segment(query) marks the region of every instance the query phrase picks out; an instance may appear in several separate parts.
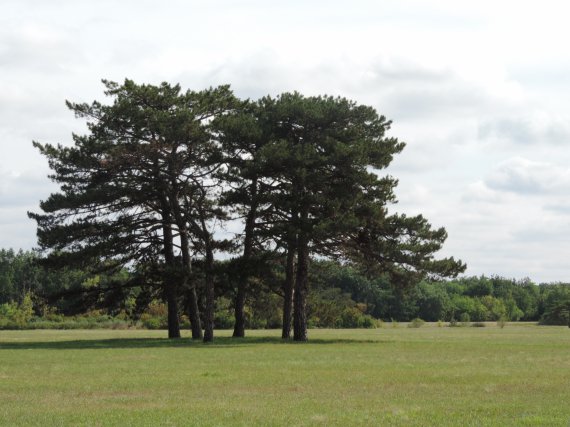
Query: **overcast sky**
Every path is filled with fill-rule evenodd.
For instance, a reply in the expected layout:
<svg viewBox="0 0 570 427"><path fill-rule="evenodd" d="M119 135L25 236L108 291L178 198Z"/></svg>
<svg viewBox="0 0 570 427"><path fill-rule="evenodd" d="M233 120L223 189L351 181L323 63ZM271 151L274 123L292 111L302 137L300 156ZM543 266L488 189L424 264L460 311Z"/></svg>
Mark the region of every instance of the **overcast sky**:
<svg viewBox="0 0 570 427"><path fill-rule="evenodd" d="M26 210L38 210L38 202L56 189L47 178L47 162L33 149L31 141L70 144L72 132L84 132L84 125L65 108L64 100L82 101L103 100L101 78L119 81L129 77L140 83L179 82L185 90L229 83L238 96L252 98L294 90L307 94L341 95L372 106L394 122L390 134L408 143L404 153L397 157L387 172L399 178L397 211L409 214L423 213L434 226L444 226L450 235L441 256L454 255L467 263L469 275L498 275L542 281L570 281L570 27L567 22L570 10L564 1L519 2L513 1L300 1L272 2L264 0L236 1L45 1L3 0L0 6L0 247L29 249L35 246L35 224L26 217Z"/></svg>

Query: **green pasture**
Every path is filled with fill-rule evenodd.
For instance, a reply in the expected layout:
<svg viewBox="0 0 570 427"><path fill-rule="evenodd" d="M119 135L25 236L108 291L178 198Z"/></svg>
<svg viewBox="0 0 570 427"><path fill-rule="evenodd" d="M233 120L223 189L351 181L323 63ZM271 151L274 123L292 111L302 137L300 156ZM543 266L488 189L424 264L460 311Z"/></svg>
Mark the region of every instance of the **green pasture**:
<svg viewBox="0 0 570 427"><path fill-rule="evenodd" d="M310 343L281 343L278 331L249 331L246 340L231 339L229 331L218 331L215 344L192 342L187 336L180 340L166 340L164 331L126 330L0 331L0 424L8 426L190 426L261 425L292 426L333 425L470 426L504 425L521 426L570 426L570 328L550 327L511 323L502 329L493 324L483 328L465 327L439 327L432 323L416 329L401 324L394 328L388 324L384 328L367 330L310 330Z"/></svg>

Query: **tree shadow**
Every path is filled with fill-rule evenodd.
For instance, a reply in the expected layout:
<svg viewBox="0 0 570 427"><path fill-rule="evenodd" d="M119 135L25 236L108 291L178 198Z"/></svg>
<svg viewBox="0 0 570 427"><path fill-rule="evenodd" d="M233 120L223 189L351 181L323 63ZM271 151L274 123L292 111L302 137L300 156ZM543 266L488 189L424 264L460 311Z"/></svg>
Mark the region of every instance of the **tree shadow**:
<svg viewBox="0 0 570 427"><path fill-rule="evenodd" d="M51 341L9 342L0 342L0 350L71 350L118 349L157 348L184 348L203 349L241 347L263 344L284 345L320 345L343 344L347 345L360 344L380 344L388 342L379 340L337 339L329 339L317 338L304 342L298 342L291 340L283 340L278 337L252 337L242 338L218 337L211 343L204 343L199 340L193 340L189 338L172 339L160 338L123 338L94 340L90 339L83 340Z"/></svg>

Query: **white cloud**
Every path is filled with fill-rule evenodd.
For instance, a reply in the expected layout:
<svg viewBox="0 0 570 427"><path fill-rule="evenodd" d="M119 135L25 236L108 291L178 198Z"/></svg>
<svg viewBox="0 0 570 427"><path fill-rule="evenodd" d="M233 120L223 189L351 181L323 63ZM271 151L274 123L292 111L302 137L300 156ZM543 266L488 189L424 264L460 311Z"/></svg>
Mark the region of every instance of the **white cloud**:
<svg viewBox="0 0 570 427"><path fill-rule="evenodd" d="M515 157L508 160L499 165L495 171L485 180L486 185L491 189L529 195L536 194L557 193L561 195L570 194L570 168L563 167L544 162L538 162L519 157Z"/></svg>
<svg viewBox="0 0 570 427"><path fill-rule="evenodd" d="M103 98L100 78L122 81L126 76L140 82L156 83L165 80L193 89L230 82L238 95L252 98L294 89L309 94L342 95L372 106L394 121L391 133L408 144L387 171L399 178L397 211L424 214L436 226L446 226L450 236L443 254L458 256L469 264L468 274L495 274L553 280L569 277L570 267L562 255L570 251L562 236L567 236L570 151L566 147L570 134L570 113L567 100L569 80L570 58L566 45L570 35L567 19L570 5L552 0L539 3L483 0L471 3L443 0L402 2L361 0L351 3L325 0L272 3L259 0L217 2L130 0L122 1L78 2L62 0L51 2L6 0L0 18L0 172L1 246L32 247L35 226L24 216L53 188L47 178L46 161L31 147L31 141L70 143L72 131L83 132L85 128L64 106L64 100L89 101Z"/></svg>
<svg viewBox="0 0 570 427"><path fill-rule="evenodd" d="M51 192L56 191L57 187L47 179L47 170L45 174L41 170L27 170L17 173L0 170L0 248L30 248L35 246L35 223L26 217L28 211L39 212L39 201L47 198Z"/></svg>
<svg viewBox="0 0 570 427"><path fill-rule="evenodd" d="M570 146L570 116L564 117L559 117L553 116L544 111L538 111L533 114L529 115L522 114L519 116L487 120L481 123L479 129L479 134L482 139L490 138L514 144L558 144Z"/></svg>

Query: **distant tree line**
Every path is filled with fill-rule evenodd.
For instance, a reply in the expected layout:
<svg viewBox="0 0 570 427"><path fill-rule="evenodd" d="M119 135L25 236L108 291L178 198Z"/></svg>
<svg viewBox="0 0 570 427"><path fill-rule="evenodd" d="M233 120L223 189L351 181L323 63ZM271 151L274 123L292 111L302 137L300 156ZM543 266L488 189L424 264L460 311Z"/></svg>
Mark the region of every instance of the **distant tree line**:
<svg viewBox="0 0 570 427"><path fill-rule="evenodd" d="M386 135L391 123L371 108L340 97L320 96L307 97L295 92L253 101L237 99L228 86L183 92L177 84L139 85L127 79L121 84L104 80L105 92L112 102L66 103L76 116L87 121L88 132L83 135L73 134L73 146L33 143L47 159L59 190L40 203L41 212L28 213L37 223L38 244L44 255L42 262L51 268L73 268L100 278L91 285L92 294L136 288L144 290L137 298L161 299L166 303L168 334L172 339L180 336L180 321L187 317L194 338L212 341L219 297L231 298L234 338L243 337L248 321L247 302L259 283L273 283L273 292L281 297L280 311L283 339L306 340L310 317L311 274L313 259L334 260L353 266L368 277L385 277L398 289L425 278L453 277L465 270L465 264L452 258L434 259L447 237L445 228L434 229L421 215L409 217L387 211L396 200L394 190L398 180L384 172L394 156L404 149L404 143ZM130 278L122 284L115 277L128 270Z"/></svg>
<svg viewBox="0 0 570 427"><path fill-rule="evenodd" d="M350 266L342 265L337 262L313 259L309 276L310 288L307 300L308 327L375 327L379 319L385 321L408 321L418 318L428 321L537 321L543 324L567 325L569 321L570 295L570 284L561 283L535 284L528 279L518 280L495 277L470 277L441 281L423 280L408 287L394 286L387 276L370 277ZM102 320L121 319L150 328L167 328L167 309L160 293L153 287L139 281L139 273L125 269L111 274L92 275L89 271L46 268L37 253L1 249L0 254L0 328L4 316L7 326L10 315L16 327L20 319L36 317L38 321L53 319L63 320L60 316L84 316L92 312L107 316ZM285 263L273 262L252 281L245 295L244 306L245 328L282 328L283 300L282 284L285 278ZM235 321L235 299L237 291L233 282L238 260L215 261L215 278L217 285L215 299L214 323L216 328L233 328ZM192 278L197 286L197 304L201 309L206 303L204 274L200 260L196 260ZM190 327L190 319L181 315L182 326ZM182 298L181 307L188 303Z"/></svg>

